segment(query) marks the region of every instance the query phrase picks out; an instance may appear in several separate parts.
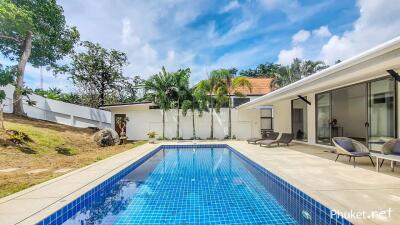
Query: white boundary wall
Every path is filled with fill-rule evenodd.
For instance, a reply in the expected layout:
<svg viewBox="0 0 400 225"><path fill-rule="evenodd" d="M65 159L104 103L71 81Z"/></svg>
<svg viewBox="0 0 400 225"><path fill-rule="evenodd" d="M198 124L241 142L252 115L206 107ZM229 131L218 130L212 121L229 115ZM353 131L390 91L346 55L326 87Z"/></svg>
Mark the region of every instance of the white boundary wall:
<svg viewBox="0 0 400 225"><path fill-rule="evenodd" d="M114 108L112 110L112 119L115 114L125 114L129 119L126 127L128 139L133 140L144 140L148 139L147 134L150 131L155 131L158 137L162 136L162 110L156 109L149 109L148 105L133 106L129 106ZM232 109L232 135L235 135L237 139L245 139L260 136L260 110L242 110ZM214 138L223 139L228 133L228 109L221 109L220 113L214 112ZM195 115L196 136L205 139L210 137L210 130L211 122L210 113L204 112L202 117L199 117L196 111ZM177 109L166 111L165 124L165 136L168 138L176 137L177 121L176 117L177 113ZM180 136L186 139L192 138L192 114L190 110L185 118L181 113L180 118ZM114 118L112 120L112 127L114 127Z"/></svg>
<svg viewBox="0 0 400 225"><path fill-rule="evenodd" d="M102 128L111 126L111 113L108 111L91 108L49 99L43 97L35 94L30 95L31 100L36 102L36 106L30 106L24 103L24 110L30 118L40 119L45 120L76 127L97 127ZM5 101L5 105L4 110L5 113L12 113L13 111L12 103L14 88L12 85L8 85L8 86L0 88L5 91L7 97Z"/></svg>

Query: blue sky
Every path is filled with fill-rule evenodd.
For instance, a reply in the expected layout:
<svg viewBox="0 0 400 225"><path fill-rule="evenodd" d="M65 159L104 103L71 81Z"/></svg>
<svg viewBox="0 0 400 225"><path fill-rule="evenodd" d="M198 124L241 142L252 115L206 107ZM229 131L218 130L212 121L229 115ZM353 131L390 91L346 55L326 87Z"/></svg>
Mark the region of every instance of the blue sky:
<svg viewBox="0 0 400 225"><path fill-rule="evenodd" d="M146 78L160 70L163 65L171 71L190 66L192 70L191 82L194 83L206 77L207 72L217 68L234 67L241 69L251 68L261 63L272 62L287 64L295 57L305 59L322 60L329 64L338 59L343 60L400 35L400 4L395 0L382 0L378 1L364 0L326 0L322 1L300 0L199 0L195 1L175 0L143 1L121 0L59 0L58 3L63 6L68 24L77 26L81 34L81 39L99 43L106 48L113 48L127 53L130 64L125 70L125 76L139 75ZM73 90L72 86L65 76L54 77L46 70L44 87L59 87L66 90ZM39 70L28 66L27 71L27 84L33 88L39 87Z"/></svg>

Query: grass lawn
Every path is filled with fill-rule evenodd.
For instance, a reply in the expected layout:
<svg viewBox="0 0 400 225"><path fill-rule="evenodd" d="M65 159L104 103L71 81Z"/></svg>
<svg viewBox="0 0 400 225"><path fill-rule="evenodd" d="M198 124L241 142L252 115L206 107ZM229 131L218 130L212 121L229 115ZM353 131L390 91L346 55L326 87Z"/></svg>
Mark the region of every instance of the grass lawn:
<svg viewBox="0 0 400 225"><path fill-rule="evenodd" d="M3 197L34 185L64 174L65 173L55 173L56 170L68 168L80 168L145 143L144 141L128 143L128 144L102 148L95 144L92 137L95 131L88 128L77 128L44 121L22 118L9 115L5 115L5 126L7 130L23 131L31 140L27 141L20 145L16 145L11 142L10 138L15 138L20 139L21 137L17 135L12 135L0 130L0 169L15 168L21 168L13 172L0 172L0 197ZM47 169L46 171L38 173L26 173L37 169Z"/></svg>

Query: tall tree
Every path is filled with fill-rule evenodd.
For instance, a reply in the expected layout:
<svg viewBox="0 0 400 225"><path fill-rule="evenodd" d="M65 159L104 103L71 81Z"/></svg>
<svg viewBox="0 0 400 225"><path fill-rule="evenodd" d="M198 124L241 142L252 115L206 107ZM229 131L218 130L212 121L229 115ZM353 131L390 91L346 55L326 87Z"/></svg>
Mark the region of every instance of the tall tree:
<svg viewBox="0 0 400 225"><path fill-rule="evenodd" d="M180 139L180 134L179 129L180 131L180 113L181 103L186 99L184 98L188 95L189 89L189 84L190 70L191 69L187 68L185 69L181 69L174 73L172 73L173 81L174 98L174 102L177 110L177 124L176 135L176 139Z"/></svg>
<svg viewBox="0 0 400 225"><path fill-rule="evenodd" d="M147 94L148 98L153 102L159 106L162 111L162 122L163 126L162 135L162 139L165 139L165 112L171 108L172 104L172 100L174 93L173 84L174 86L174 80L172 75L166 71L165 67L162 67L161 72L150 77L145 83L145 87Z"/></svg>
<svg viewBox="0 0 400 225"><path fill-rule="evenodd" d="M244 76L240 76L236 77L236 70L228 69L221 69L212 71L212 75L216 77L218 81L217 85L216 94L218 101L221 104L228 103L228 138L232 138L232 117L231 113L233 105L232 102L232 96L244 97L246 95L242 92L238 91L239 87L247 88L251 93L252 86L250 81Z"/></svg>
<svg viewBox="0 0 400 225"><path fill-rule="evenodd" d="M275 90L288 85L300 79L300 77L296 75L293 71L290 66L282 66L275 75L271 83L271 88Z"/></svg>
<svg viewBox="0 0 400 225"><path fill-rule="evenodd" d="M292 63L288 66L281 66L274 75L274 79L271 83L272 89L277 89L285 86L303 78L313 74L328 67L324 62L320 61L304 60L306 61L300 60L302 59L295 58Z"/></svg>
<svg viewBox="0 0 400 225"><path fill-rule="evenodd" d="M104 105L108 93L113 90L117 90L125 79L122 72L124 66L128 65L127 57L125 53L114 50L108 50L97 44L85 41L80 44L86 50L82 52L74 52L71 56L72 61L70 65L64 66L61 71L69 74L74 84L78 84L86 88L84 89L92 91L92 107L98 107Z"/></svg>
<svg viewBox="0 0 400 225"><path fill-rule="evenodd" d="M278 70L281 66L282 65L266 62L268 63L260 64L254 69L249 69L240 71L239 75L249 77L273 77L274 75Z"/></svg>
<svg viewBox="0 0 400 225"><path fill-rule="evenodd" d="M26 64L31 63L34 67L45 66L56 66L57 61L61 59L66 55L71 52L75 43L79 40L79 33L75 27L67 27L62 7L56 4L56 0L0 0L0 51L4 56L13 61L18 61L17 73L15 85L16 85L16 90L23 89L24 85L24 76ZM14 98L15 99L13 109L15 114L20 115L25 115L20 91L15 91Z"/></svg>
<svg viewBox="0 0 400 225"><path fill-rule="evenodd" d="M183 101L182 106L182 112L183 116L186 116L188 111L190 110L192 115L192 139L195 140L197 139L196 133L195 118L195 111L197 111L200 118L201 117L202 117L204 111L207 110L206 106L205 104L201 104L202 102L198 100L194 94L195 89L193 89L188 92L188 97L187 95L186 100Z"/></svg>
<svg viewBox="0 0 400 225"><path fill-rule="evenodd" d="M210 139L214 139L214 118L213 113L214 115L214 109L217 102L215 97L212 95L216 92L219 77L212 74L208 75L208 79L200 81L196 86L194 92L194 94L197 99L204 109L205 107L203 106L207 105L210 112L210 121L211 119L210 128Z"/></svg>

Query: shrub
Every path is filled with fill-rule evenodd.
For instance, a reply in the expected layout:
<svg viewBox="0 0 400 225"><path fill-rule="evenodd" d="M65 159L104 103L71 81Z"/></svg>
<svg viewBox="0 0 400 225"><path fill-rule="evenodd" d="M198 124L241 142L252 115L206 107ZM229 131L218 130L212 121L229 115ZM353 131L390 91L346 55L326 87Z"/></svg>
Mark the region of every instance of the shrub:
<svg viewBox="0 0 400 225"><path fill-rule="evenodd" d="M157 134L155 131L149 131L147 135L148 135L149 138L155 138Z"/></svg>
<svg viewBox="0 0 400 225"><path fill-rule="evenodd" d="M67 146L66 147L62 146L64 147L56 147L56 149L55 150L60 154L68 156L76 155L78 152L78 150L76 148Z"/></svg>
<svg viewBox="0 0 400 225"><path fill-rule="evenodd" d="M8 130L7 132L10 136L9 140L13 143L17 145L21 145L28 142L32 142L32 140L26 133L14 130Z"/></svg>

